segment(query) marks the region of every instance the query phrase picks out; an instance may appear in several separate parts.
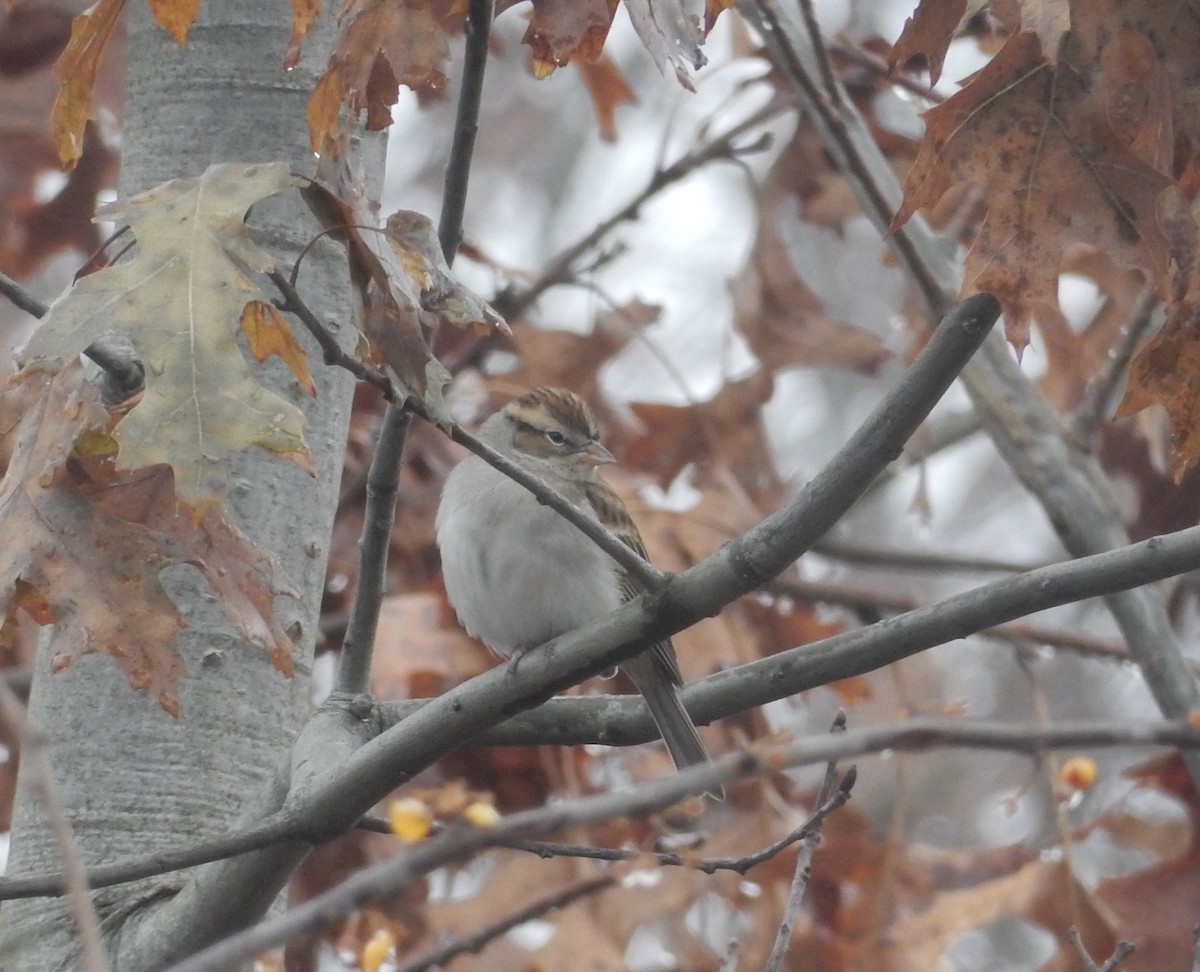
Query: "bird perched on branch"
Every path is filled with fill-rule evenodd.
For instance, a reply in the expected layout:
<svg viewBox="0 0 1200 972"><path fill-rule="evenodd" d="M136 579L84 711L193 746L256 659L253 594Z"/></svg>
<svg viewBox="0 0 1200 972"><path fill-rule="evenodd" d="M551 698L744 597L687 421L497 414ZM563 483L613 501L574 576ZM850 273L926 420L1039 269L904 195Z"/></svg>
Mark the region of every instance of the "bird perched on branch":
<svg viewBox="0 0 1200 972"><path fill-rule="evenodd" d="M607 614L642 592L634 578L584 533L512 479L473 454L456 466L446 481L435 523L447 594L465 628L505 657L520 653ZM601 443L593 412L580 397L563 388L543 387L527 392L487 419L478 432L479 439L538 478L645 558L645 547L624 503L598 474L597 467L615 460ZM709 758L679 697L682 680L672 643L666 639L620 665L644 697L677 768L705 763Z"/></svg>

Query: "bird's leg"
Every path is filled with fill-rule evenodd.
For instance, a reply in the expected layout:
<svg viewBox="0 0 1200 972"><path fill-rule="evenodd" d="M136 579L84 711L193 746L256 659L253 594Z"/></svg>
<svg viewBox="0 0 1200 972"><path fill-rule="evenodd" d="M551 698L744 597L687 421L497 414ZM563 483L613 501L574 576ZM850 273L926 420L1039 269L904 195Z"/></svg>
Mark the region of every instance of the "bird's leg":
<svg viewBox="0 0 1200 972"><path fill-rule="evenodd" d="M514 676L516 675L520 661L528 653L536 646L528 645L520 645L515 648L509 656L509 661L508 674Z"/></svg>

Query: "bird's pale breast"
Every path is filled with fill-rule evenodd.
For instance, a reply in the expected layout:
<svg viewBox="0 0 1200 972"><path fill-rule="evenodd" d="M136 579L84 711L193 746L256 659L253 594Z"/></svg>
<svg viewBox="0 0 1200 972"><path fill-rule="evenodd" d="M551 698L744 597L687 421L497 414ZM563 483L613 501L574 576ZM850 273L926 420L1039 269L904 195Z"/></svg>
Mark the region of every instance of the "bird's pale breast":
<svg viewBox="0 0 1200 972"><path fill-rule="evenodd" d="M436 523L446 590L464 627L503 654L534 646L614 610L621 603L613 562L573 525L536 500L528 491L472 456L456 467L447 481ZM466 489L468 475L484 485L483 491Z"/></svg>

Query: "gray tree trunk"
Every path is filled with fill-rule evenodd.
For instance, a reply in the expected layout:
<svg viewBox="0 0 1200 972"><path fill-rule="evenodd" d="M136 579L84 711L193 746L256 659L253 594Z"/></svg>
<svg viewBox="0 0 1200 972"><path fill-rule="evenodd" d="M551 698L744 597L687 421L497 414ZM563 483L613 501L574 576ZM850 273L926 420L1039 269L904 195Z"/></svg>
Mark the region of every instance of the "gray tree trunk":
<svg viewBox="0 0 1200 972"><path fill-rule="evenodd" d="M276 599L280 620L295 642L295 678L286 679L268 663L261 648L239 641L199 574L190 566L171 567L162 577L188 623L177 643L188 671L180 690L181 715L173 720L150 695L133 688L110 656L88 656L60 674L51 673L54 637L42 639L31 698L30 717L51 735L50 758L86 865L116 863L226 833L256 804L281 766L308 706L313 646L347 427L352 380L324 366L309 342L309 358L319 395L313 400L298 390L281 365L263 368L272 387L306 411L317 476L259 450L249 450L229 466L229 501L235 520L251 539L277 554L302 599ZM308 40L300 67L288 74L280 67L288 36L286 5L207 0L182 50L152 20L145 4L130 4L127 95L120 194L127 196L169 179L197 175L213 162L287 159L298 173L313 173L305 123L305 103L327 55L333 28L327 15ZM117 944L130 919L139 919L138 940L204 941L220 936L226 916L190 915L194 928L152 928L159 916L179 925L177 912L149 908L165 899L163 880L127 885L94 893L115 968L131 972L163 959L142 948L124 954ZM0 941L0 967L10 971L82 968L74 920L64 898L5 903ZM40 802L24 788L17 795L9 875L60 871L62 862ZM330 243L309 252L298 285L323 320L349 320L350 306L343 253ZM294 193L255 208L251 224L263 245L288 264L319 229ZM242 914L267 907L285 875L263 875L256 892L231 887ZM189 874L167 879L178 887Z"/></svg>

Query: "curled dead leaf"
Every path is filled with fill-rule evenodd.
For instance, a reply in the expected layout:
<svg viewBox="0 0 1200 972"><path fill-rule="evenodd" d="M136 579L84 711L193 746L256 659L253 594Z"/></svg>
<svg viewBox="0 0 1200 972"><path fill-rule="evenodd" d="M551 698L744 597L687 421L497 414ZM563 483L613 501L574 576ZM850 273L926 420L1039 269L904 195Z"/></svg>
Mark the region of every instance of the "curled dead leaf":
<svg viewBox="0 0 1200 972"><path fill-rule="evenodd" d="M422 308L434 315L437 321L460 327L472 327L478 335L485 336L495 331L511 336L507 322L486 302L456 280L443 254L436 230L428 216L401 209L389 216L386 222L386 237L396 258L409 276L419 293L419 301Z"/></svg>
<svg viewBox="0 0 1200 972"><path fill-rule="evenodd" d="M108 449L75 447L82 439L104 442L115 419L103 407L98 389L87 381L77 361L52 376L30 369L19 374L4 394L22 394L28 382L42 393L26 410L13 435L13 456L0 489L0 599L4 619L0 640L14 633L17 611L23 611L39 623L58 625L56 670L66 668L85 653L109 654L121 667L132 686L150 692L168 713L179 714L177 687L186 670L173 643L184 622L158 579L162 567L189 562L204 574L241 637L263 646L276 669L290 676L292 645L273 613L276 595L297 596L273 556L250 543L226 518L217 503L195 508L177 498L172 469L165 464L123 472Z"/></svg>

